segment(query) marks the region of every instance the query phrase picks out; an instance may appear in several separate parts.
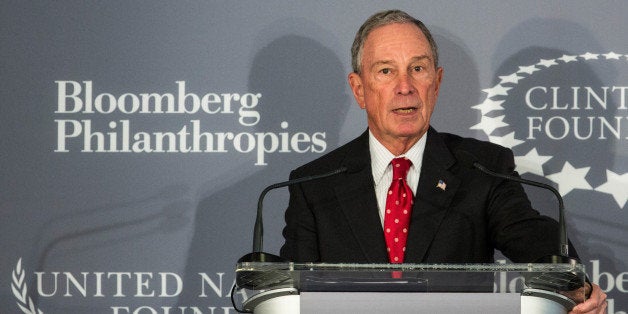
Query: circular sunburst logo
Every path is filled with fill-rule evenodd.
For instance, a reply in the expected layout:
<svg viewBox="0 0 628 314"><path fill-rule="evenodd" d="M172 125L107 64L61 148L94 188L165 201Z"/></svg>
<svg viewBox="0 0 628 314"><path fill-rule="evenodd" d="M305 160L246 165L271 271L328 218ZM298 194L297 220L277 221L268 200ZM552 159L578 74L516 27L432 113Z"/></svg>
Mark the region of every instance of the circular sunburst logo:
<svg viewBox="0 0 628 314"><path fill-rule="evenodd" d="M544 177L556 184L560 193L564 196L575 190L592 190L612 196L620 209L625 207L628 197L628 173L623 169L611 169L611 165L621 168L626 162L617 162L613 159L625 157L627 151L625 142L628 138L628 87L620 84L605 84L607 80L599 77L600 72L616 72L619 67L628 65L628 55L611 52L601 54L587 53L576 55L567 54L551 59L541 59L534 64L518 66L517 70L499 77L499 84L483 90L486 96L482 103L471 108L481 111L481 120L469 129L483 130L491 142L513 149L518 173L529 173ZM544 165L551 161L557 167L553 170Z"/></svg>

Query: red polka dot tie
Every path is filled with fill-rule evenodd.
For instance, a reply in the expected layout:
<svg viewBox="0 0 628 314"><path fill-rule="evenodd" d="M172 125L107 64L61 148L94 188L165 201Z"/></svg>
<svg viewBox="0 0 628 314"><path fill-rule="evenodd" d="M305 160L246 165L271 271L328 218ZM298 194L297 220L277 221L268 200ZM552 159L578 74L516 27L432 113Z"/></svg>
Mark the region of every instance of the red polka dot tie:
<svg viewBox="0 0 628 314"><path fill-rule="evenodd" d="M405 158L396 158L391 161L393 172L393 179L387 196L384 223L384 231L390 263L403 263L406 247L406 243L411 212L413 201L413 195L411 190L406 181L406 176L411 165L411 161Z"/></svg>

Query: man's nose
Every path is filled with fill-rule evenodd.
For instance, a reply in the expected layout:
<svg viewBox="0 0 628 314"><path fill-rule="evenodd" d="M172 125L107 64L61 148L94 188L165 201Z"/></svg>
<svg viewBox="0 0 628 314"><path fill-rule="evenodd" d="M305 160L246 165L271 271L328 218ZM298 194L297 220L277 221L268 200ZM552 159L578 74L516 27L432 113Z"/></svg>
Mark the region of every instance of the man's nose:
<svg viewBox="0 0 628 314"><path fill-rule="evenodd" d="M396 89L396 94L401 95L406 95L413 94L415 91L414 87L412 83L412 77L407 73L400 73L400 74L397 79L398 79Z"/></svg>

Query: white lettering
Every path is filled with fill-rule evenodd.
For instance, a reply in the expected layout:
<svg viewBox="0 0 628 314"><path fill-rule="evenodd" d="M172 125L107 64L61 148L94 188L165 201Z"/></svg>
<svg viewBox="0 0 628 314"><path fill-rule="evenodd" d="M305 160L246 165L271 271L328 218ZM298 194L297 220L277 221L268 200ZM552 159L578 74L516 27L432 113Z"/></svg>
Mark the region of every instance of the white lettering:
<svg viewBox="0 0 628 314"><path fill-rule="evenodd" d="M83 106L83 102L78 96L81 92L81 86L78 82L70 81L55 81L58 86L58 92L57 109L54 113L76 113L82 110ZM73 100L73 104L72 110L68 110L66 100L68 99ZM68 84L70 84L72 88L73 92L68 95Z"/></svg>
<svg viewBox="0 0 628 314"><path fill-rule="evenodd" d="M145 292L145 289L149 289L150 278L151 279L153 278L152 273L138 272L140 273L136 273L137 285L137 292L134 297L153 297L155 294L153 290L149 291L150 292ZM146 279L143 278L146 277Z"/></svg>
<svg viewBox="0 0 628 314"><path fill-rule="evenodd" d="M81 272L79 276L69 272L52 272L48 273L40 272L35 272L37 280L37 291L40 296L47 297L54 297L60 289L64 297L105 297L104 291L115 291L112 296L115 297L125 297L130 294L134 297L175 297L179 296L183 289L183 280L178 274L169 272L161 272L157 273L147 272L111 272L107 273L101 272ZM131 291L124 290L134 288Z"/></svg>
<svg viewBox="0 0 628 314"><path fill-rule="evenodd" d="M257 161L254 165L268 165L264 161L264 157L266 153L270 153L276 151L279 145L278 143L279 141L278 137L273 133L257 133ZM267 143L266 139L269 139L269 143Z"/></svg>
<svg viewBox="0 0 628 314"><path fill-rule="evenodd" d="M115 278L116 288L116 293L112 296L117 297L126 297L123 293L122 283L123 281L123 277L126 277L131 278L131 273L125 272L113 272L108 274L107 278L109 279L113 276Z"/></svg>
<svg viewBox="0 0 628 314"><path fill-rule="evenodd" d="M82 286L75 277L70 273L63 273L66 277L66 290L65 297L69 297L73 296L70 292L70 286L74 286L84 298L85 297L87 296L87 277L88 273L86 272L82 272Z"/></svg>
<svg viewBox="0 0 628 314"><path fill-rule="evenodd" d="M546 88L541 86L537 86L530 89L526 92L525 101L526 105L530 108L534 110L542 110L546 108L547 108L547 103L544 103L541 107L537 107L532 104L532 99L531 95L533 91L540 90L545 93L548 92Z"/></svg>
<svg viewBox="0 0 628 314"><path fill-rule="evenodd" d="M190 120L190 125L184 125L177 130L165 131L139 131L133 129L131 121L127 119L106 122L99 119L66 119L55 119L57 127L57 143L54 152L65 153L70 152L75 145L78 151L85 153L224 153L235 151L241 153L255 153L255 165L266 166L268 154L279 153L322 153L327 149L326 132L288 132L289 123L284 120L281 124L282 132L277 133L264 131L256 132L210 132L203 130L199 120ZM154 114L190 115L199 113L212 114L237 114L239 126L249 127L257 125L261 119L261 115L256 109L262 97L262 93L209 93L199 94L188 90L187 81L175 81L176 89L173 93L146 92L142 93L123 92L119 94L99 91L95 92L93 81L81 81L60 80L56 82L58 92L56 114L90 114L113 115Z"/></svg>
<svg viewBox="0 0 628 314"><path fill-rule="evenodd" d="M541 132L542 130L542 123L541 125L543 118L541 117L528 117L528 126L529 130L527 139L536 139L533 134L534 129L535 130ZM537 122L539 123L534 123Z"/></svg>
<svg viewBox="0 0 628 314"><path fill-rule="evenodd" d="M219 308L215 307L207 307L207 311L203 311L201 308L195 307L179 306L175 308L168 306L163 306L158 308L154 308L149 306L142 306L132 309L128 307L112 306L111 309L113 314L218 314L222 313L224 314L228 314L232 313L233 307L223 307Z"/></svg>
<svg viewBox="0 0 628 314"><path fill-rule="evenodd" d="M325 139L326 137L326 133L324 132L315 132L312 137L312 152L317 153L323 153L326 149L327 147Z"/></svg>
<svg viewBox="0 0 628 314"><path fill-rule="evenodd" d="M310 138L308 134L301 132L297 132L299 133L294 134L291 139L291 146L292 150L298 153L305 153L309 150L309 146L306 148L300 148L299 144L304 143L308 143L310 142Z"/></svg>
<svg viewBox="0 0 628 314"><path fill-rule="evenodd" d="M46 274L42 272L35 272L35 273L37 280L37 291L40 296L49 297L51 297L55 295L57 291L57 281L59 273L60 272L53 272L49 273L53 276L53 280L52 280L54 288L53 287L52 292L46 293L43 290L44 283L43 282L43 276Z"/></svg>
<svg viewBox="0 0 628 314"><path fill-rule="evenodd" d="M133 114L196 114L200 112L208 114L233 114L232 102L240 105L237 111L239 117L238 122L244 126L254 126L260 121L260 114L255 110L262 95L261 93L246 93L242 95L238 93L208 93L201 95L186 91L186 81L176 81L177 89L176 96L171 93L165 93L161 94L152 92L135 94L127 92L116 97L113 93L99 93L93 96L93 81L83 81L83 85L75 81L56 81L58 93L56 114L73 114L77 113L88 114L111 114L117 112L128 115Z"/></svg>
<svg viewBox="0 0 628 314"><path fill-rule="evenodd" d="M554 140L564 139L568 134L570 130L570 126L569 123L566 118L559 116L556 116L549 118L545 126L545 132L549 138L553 139ZM562 128L562 132L563 133L558 136L557 136L552 133L552 129L556 130L557 129L561 130ZM555 123L553 129L551 125L553 121L557 121L561 122L557 125Z"/></svg>
<svg viewBox="0 0 628 314"><path fill-rule="evenodd" d="M72 138L78 137L82 132L82 126L80 122L75 120L54 120L57 124L57 147L53 152L70 152L66 147L66 140ZM70 124L72 128L71 133L68 133L68 124Z"/></svg>
<svg viewBox="0 0 628 314"><path fill-rule="evenodd" d="M525 95L525 103L530 109L538 111L547 109L552 110L580 110L578 109L593 110L598 107L606 111L609 107L609 95L617 95L619 99L618 103L610 104L617 109L628 109L626 105L626 90L628 90L628 86L601 86L596 89L589 86L580 87L574 86L569 87L570 92L561 90L561 87L555 86L546 87L542 86L536 86L529 89ZM582 98L586 99L586 104L580 105L581 93L585 93Z"/></svg>
<svg viewBox="0 0 628 314"><path fill-rule="evenodd" d="M546 119L538 117L527 117L528 121L528 134L527 139L535 140L539 136L544 135L548 138L554 140L562 140L570 136L578 140L588 140L592 139L605 140L609 138L618 140L623 139L628 139L628 117L617 116L608 118L606 117L598 117L592 116L584 117L572 116L574 117L553 116Z"/></svg>
<svg viewBox="0 0 628 314"><path fill-rule="evenodd" d="M68 146L75 140L82 140L82 148L81 152L98 153L143 152L168 153L228 152L227 144L232 143L235 150L241 153L249 153L256 149L257 160L256 165L266 165L265 158L266 154L278 152L284 153L289 152L304 153L310 152L323 153L326 149L325 132L315 132L311 135L303 132L292 134L285 132L279 133L265 132L253 133L243 132L235 134L231 132L202 132L200 120L190 120L191 127L184 125L180 130L171 132L133 132L130 120L109 121L107 131L95 130L92 120L56 120L58 131L56 152L69 152Z"/></svg>
<svg viewBox="0 0 628 314"><path fill-rule="evenodd" d="M241 98L240 102L241 106L239 110L239 123L244 126L253 126L257 124L260 120L260 116L259 112L252 110L248 110L254 108L257 106L259 99L263 95L257 94L245 93ZM248 122L247 123L247 118L252 121Z"/></svg>
<svg viewBox="0 0 628 314"><path fill-rule="evenodd" d="M205 291L206 283L211 288L218 297L222 297L223 295L223 277L224 273L215 273L218 277L218 285L205 273L198 273L201 277L201 294L198 296L206 298L208 296Z"/></svg>
<svg viewBox="0 0 628 314"><path fill-rule="evenodd" d="M626 105L626 90L628 90L628 86L613 86L612 90L613 92L617 90L621 91L620 92L620 99L619 106L616 108L619 109L628 109L628 108Z"/></svg>
<svg viewBox="0 0 628 314"><path fill-rule="evenodd" d="M233 141L234 147L238 152L245 153L251 152L255 147L256 145L255 137L250 133L240 133L235 136L235 137ZM245 149L243 146L243 142L246 142L248 144ZM242 140L243 137L247 139L244 141Z"/></svg>
<svg viewBox="0 0 628 314"><path fill-rule="evenodd" d="M591 102L591 98L593 97L596 101L603 109L607 109L607 96L609 87L601 87L603 91L603 96L599 96L591 87L584 87L587 92L587 105L586 109L592 109Z"/></svg>
<svg viewBox="0 0 628 314"><path fill-rule="evenodd" d="M160 297L174 297L179 296L183 289L183 283L182 279L179 275L175 273L166 272L164 273L159 273L161 280L161 290ZM168 291L168 287L173 287L169 282L168 278L172 278L175 284L174 287L174 291L170 293Z"/></svg>

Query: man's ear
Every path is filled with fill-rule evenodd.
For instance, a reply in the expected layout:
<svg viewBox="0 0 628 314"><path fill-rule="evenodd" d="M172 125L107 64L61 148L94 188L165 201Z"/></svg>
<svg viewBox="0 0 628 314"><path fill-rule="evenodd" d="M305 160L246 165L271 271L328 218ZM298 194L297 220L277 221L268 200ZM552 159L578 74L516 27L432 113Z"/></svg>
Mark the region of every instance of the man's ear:
<svg viewBox="0 0 628 314"><path fill-rule="evenodd" d="M365 109L364 96L364 86L361 78L359 74L353 72L348 75L348 81L354 97L360 108Z"/></svg>
<svg viewBox="0 0 628 314"><path fill-rule="evenodd" d="M438 67L436 71L436 82L437 80L435 87L435 95L438 97L443 76L444 72L444 71L443 67Z"/></svg>

